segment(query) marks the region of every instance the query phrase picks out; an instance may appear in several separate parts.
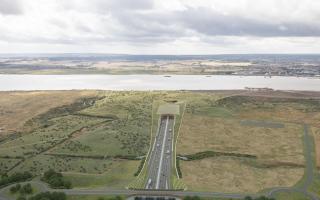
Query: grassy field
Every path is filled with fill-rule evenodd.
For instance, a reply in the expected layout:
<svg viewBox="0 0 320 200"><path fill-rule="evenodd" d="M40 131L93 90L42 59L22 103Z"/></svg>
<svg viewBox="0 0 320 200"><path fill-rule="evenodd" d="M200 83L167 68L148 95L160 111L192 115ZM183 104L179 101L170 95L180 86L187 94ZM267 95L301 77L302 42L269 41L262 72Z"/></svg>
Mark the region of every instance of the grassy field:
<svg viewBox="0 0 320 200"><path fill-rule="evenodd" d="M320 128L318 127L312 127L311 130L314 136L316 147L316 164L318 169L320 169Z"/></svg>
<svg viewBox="0 0 320 200"><path fill-rule="evenodd" d="M156 112L159 106L168 103L180 104L180 114L176 118L174 130L177 138L177 154L181 156L189 156L208 151L217 152L221 154L190 161L180 160L180 169L182 173L182 179L177 178L175 169L173 169L172 185L177 189L186 187L191 190L206 190L224 192L255 192L277 186L293 186L303 175L305 163L302 144L303 128L302 123L309 124L316 137L316 144L320 145L317 138L320 118L320 101L305 99L297 99L293 94L288 98L284 98L281 92L281 98L272 98L268 96L239 96L242 92L221 91L217 92L123 92L101 91L56 91L54 92L9 92L0 94L0 126L3 135L0 141L0 172L13 173L19 171L29 171L38 176L49 168L60 171L78 188L104 187L123 188L127 186L140 186L144 184L148 166L144 166L138 178L134 176L141 162L139 159L147 155L150 145L157 131L159 117Z"/></svg>
<svg viewBox="0 0 320 200"><path fill-rule="evenodd" d="M303 175L304 171L300 168L294 168L283 166L271 168L257 167L249 161L244 159L224 157L219 157L215 158L208 158L197 161L180 161L183 176L182 181L186 183L189 190L204 191L234 192L239 192L241 193L246 192L251 193L258 192L266 188L281 186L293 186Z"/></svg>
<svg viewBox="0 0 320 200"><path fill-rule="evenodd" d="M259 160L267 162L292 162L298 164L303 165L304 161L301 137L303 133L301 125L292 124L286 123L284 128L270 128L246 126L242 125L240 120L227 118L215 118L204 116L185 114L184 118L184 122L181 129L181 133L178 144L178 154L191 154L208 150L224 152L228 152L246 154L257 156Z"/></svg>
<svg viewBox="0 0 320 200"><path fill-rule="evenodd" d="M32 188L32 192L31 194L27 194L21 195L20 192L18 192L14 193L10 192L10 187L5 189L5 190L1 193L5 196L10 199L16 199L20 196L24 196L28 198L40 192L42 192L42 188L37 184L33 183L30 183ZM23 184L19 184L22 186L26 185L26 183L21 183Z"/></svg>
<svg viewBox="0 0 320 200"><path fill-rule="evenodd" d="M180 165L184 182L190 190L197 190L235 192L258 192L267 188L281 186L289 187L294 185L303 177L305 165L304 161L302 137L303 133L302 122L318 127L320 104L318 100L313 100L290 98L275 98L255 96L231 96L223 98L221 96L214 99L198 100L190 99L187 103L186 111L181 129L177 147L178 154L182 156L209 151L242 154L256 157L254 160L236 156L218 156L190 161L180 161Z"/></svg>
<svg viewBox="0 0 320 200"><path fill-rule="evenodd" d="M289 200L287 199L294 200L311 200L310 198L303 196L305 195L300 193L294 192L283 192L281 193L275 196L277 197L274 197L278 200Z"/></svg>
<svg viewBox="0 0 320 200"><path fill-rule="evenodd" d="M62 91L39 91L35 92L0 92L0 139L9 134L23 131L22 128L25 123L32 118L53 108L69 104L73 102L77 99L90 96L94 96L98 93L95 91L70 91L66 92Z"/></svg>
<svg viewBox="0 0 320 200"><path fill-rule="evenodd" d="M118 188L122 188L126 186L135 179L134 174L137 168L139 161L116 160L109 163L109 167L101 174L80 173L66 172L63 173L66 178L72 182L73 186L81 188L107 187Z"/></svg>
<svg viewBox="0 0 320 200"><path fill-rule="evenodd" d="M21 132L17 137L7 137L0 144L0 172L13 173L19 171L29 171L36 175L39 175L48 169L53 168L58 171L64 172L69 180L70 179L75 187L91 187L96 186L125 187L132 181L136 172L140 162L136 157L145 155L149 146L150 137L152 96L147 94L126 92L90 92L94 95L83 98L83 93L79 91L78 98L66 105L57 106L30 118L23 124ZM34 100L32 106L34 110L38 103ZM22 97L21 101L26 100Z"/></svg>

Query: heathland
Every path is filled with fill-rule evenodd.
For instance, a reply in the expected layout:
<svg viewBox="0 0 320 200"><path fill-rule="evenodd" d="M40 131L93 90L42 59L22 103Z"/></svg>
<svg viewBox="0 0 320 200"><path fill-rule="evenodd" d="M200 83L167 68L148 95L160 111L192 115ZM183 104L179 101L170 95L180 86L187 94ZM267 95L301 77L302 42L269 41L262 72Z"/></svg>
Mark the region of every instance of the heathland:
<svg viewBox="0 0 320 200"><path fill-rule="evenodd" d="M28 171L38 177L50 167L62 173L67 180L71 181L73 187L89 188L98 187L124 188L137 183L139 172L142 177L145 171L143 164L153 138L157 129L158 116L155 112L157 107L166 102L179 104L181 109L174 130L177 141L177 169L174 173L173 182L190 190L257 193L275 187L284 187L299 186L305 179L308 162L316 162L319 167L320 143L320 107L319 94L315 93L226 91L126 92L100 91L41 91L37 92L0 92L0 172L10 174L22 171ZM305 141L306 128L309 135L315 138L314 159L306 160ZM308 190L319 193L318 170L314 169L315 177Z"/></svg>

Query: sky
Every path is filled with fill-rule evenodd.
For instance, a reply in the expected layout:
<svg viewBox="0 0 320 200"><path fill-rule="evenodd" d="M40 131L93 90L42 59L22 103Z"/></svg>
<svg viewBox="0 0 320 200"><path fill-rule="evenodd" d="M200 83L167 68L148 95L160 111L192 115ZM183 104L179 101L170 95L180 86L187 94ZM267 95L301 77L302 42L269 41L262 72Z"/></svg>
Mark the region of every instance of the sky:
<svg viewBox="0 0 320 200"><path fill-rule="evenodd" d="M125 54L234 54L257 53L320 53L320 0L315 0L0 0L0 53L102 53Z"/></svg>

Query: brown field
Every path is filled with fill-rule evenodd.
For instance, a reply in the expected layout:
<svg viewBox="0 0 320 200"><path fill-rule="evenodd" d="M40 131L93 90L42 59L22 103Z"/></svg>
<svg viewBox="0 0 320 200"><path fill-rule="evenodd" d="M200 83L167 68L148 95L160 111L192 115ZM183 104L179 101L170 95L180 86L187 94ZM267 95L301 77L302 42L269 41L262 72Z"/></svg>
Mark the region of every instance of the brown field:
<svg viewBox="0 0 320 200"><path fill-rule="evenodd" d="M185 114L177 148L179 154L191 154L208 150L215 151L238 153L244 154L248 154L257 156L259 160L277 162L290 162L303 165L304 161L301 135L303 134L302 127L299 125L286 123L284 128L270 128L245 126L241 125L239 120L233 119L215 118L195 115Z"/></svg>
<svg viewBox="0 0 320 200"><path fill-rule="evenodd" d="M291 105L287 104L289 105L281 105L279 106L275 109L265 110L262 112L254 107L246 112L243 112L238 115L238 118L245 119L254 119L263 120L267 119L275 121L291 122L298 123L306 123L315 126L320 127L319 120L320 122L320 112L302 112L298 110L293 108L294 106L295 105ZM296 106L299 107L298 103Z"/></svg>
<svg viewBox="0 0 320 200"><path fill-rule="evenodd" d="M208 151L212 151L228 153L249 154L258 158L224 157L205 158L192 161L181 161L182 181L192 190L220 191L225 192L257 192L272 187L286 187L295 185L302 177L304 173L305 160L303 152L303 123L319 128L320 115L319 104L315 101L309 101L308 97L314 97L318 94L306 94L304 98L298 99L298 95L294 93L278 92L273 92L259 96L260 93L248 92L246 97L228 97L217 103L210 101L188 101L186 112L183 119L177 146L177 152L181 155L188 155ZM276 127L260 125L249 126L241 124L243 120L274 123L278 123L284 127ZM320 135L317 140L318 156L320 153ZM240 95L246 95L245 91ZM320 162L320 155L317 160Z"/></svg>
<svg viewBox="0 0 320 200"><path fill-rule="evenodd" d="M0 92L0 136L9 134L15 132L20 131L25 122L34 117L49 110L49 109L60 106L72 103L77 99L83 97L96 95L98 93L94 91L36 91L34 92Z"/></svg>
<svg viewBox="0 0 320 200"><path fill-rule="evenodd" d="M183 180L187 185L189 190L224 192L241 192L239 193L245 192L249 193L258 192L264 189L279 186L292 186L301 178L304 172L303 168L296 168L280 167L267 169L263 168L258 168L245 164L240 160L232 158L225 158L221 157L219 158L211 158L195 161L185 161L181 162L181 167L183 174Z"/></svg>
<svg viewBox="0 0 320 200"><path fill-rule="evenodd" d="M314 136L315 141L316 157L316 164L318 169L320 169L320 129L315 127L312 127L311 130Z"/></svg>

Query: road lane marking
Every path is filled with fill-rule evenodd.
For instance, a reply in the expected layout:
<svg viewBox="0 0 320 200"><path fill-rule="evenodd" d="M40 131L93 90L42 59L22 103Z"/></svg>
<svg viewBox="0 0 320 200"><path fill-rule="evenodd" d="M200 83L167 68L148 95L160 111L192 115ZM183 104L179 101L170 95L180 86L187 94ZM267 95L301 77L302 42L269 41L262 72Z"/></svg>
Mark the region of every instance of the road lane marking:
<svg viewBox="0 0 320 200"><path fill-rule="evenodd" d="M160 176L161 172L162 164L163 160L163 156L164 152L166 139L168 124L169 120L169 116L167 116L166 124L165 129L165 131L163 139L162 147L161 151L160 160L158 172L157 174L156 189L159 189Z"/></svg>

